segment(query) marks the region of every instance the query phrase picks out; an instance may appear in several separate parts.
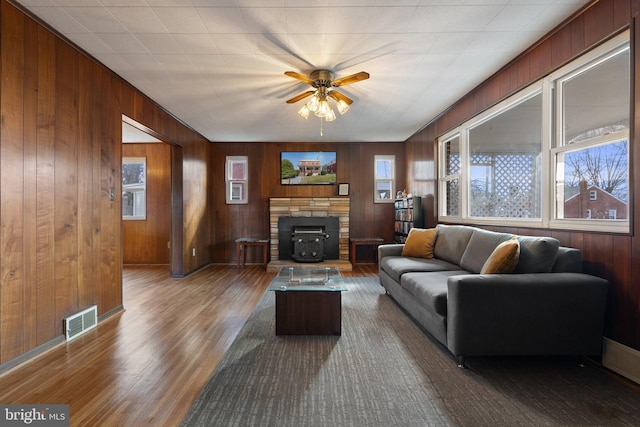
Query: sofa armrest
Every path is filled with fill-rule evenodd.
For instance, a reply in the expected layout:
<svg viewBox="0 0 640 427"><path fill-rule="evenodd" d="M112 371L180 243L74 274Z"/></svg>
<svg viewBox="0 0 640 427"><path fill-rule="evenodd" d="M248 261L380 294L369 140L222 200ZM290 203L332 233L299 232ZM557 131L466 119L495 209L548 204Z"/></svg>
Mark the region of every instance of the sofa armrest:
<svg viewBox="0 0 640 427"><path fill-rule="evenodd" d="M601 353L608 282L600 278L580 273L537 273L533 274L461 275L448 278L447 313L447 346L455 356L513 355L595 355Z"/></svg>
<svg viewBox="0 0 640 427"><path fill-rule="evenodd" d="M390 256L401 256L404 244L386 244L378 246L378 263L385 257Z"/></svg>

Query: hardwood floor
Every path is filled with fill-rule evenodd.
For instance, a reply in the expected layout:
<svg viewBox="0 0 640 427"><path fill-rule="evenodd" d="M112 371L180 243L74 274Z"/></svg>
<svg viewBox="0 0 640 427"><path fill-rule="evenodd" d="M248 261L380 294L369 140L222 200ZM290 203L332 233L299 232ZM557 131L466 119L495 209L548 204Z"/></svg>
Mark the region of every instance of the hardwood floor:
<svg viewBox="0 0 640 427"><path fill-rule="evenodd" d="M275 273L267 273L257 264L240 269L227 265L210 265L182 279L170 278L168 266L126 266L123 270L125 310L100 323L97 328L67 344L63 343L0 376L0 402L6 404L70 404L71 426L174 426L178 425L265 291ZM378 267L373 264L354 265L353 272L343 272L344 277L376 276Z"/></svg>

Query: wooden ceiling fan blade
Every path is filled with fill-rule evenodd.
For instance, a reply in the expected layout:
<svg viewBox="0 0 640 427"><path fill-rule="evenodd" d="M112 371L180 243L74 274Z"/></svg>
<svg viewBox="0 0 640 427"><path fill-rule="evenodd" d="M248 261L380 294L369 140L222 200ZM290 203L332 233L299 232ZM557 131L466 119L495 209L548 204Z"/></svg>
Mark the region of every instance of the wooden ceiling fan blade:
<svg viewBox="0 0 640 427"><path fill-rule="evenodd" d="M344 102L349 105L353 104L353 100L348 97L340 92L334 90L329 93L329 96L333 97L336 101L340 100Z"/></svg>
<svg viewBox="0 0 640 427"><path fill-rule="evenodd" d="M333 86L341 86L350 84L358 82L364 80L368 79L370 77L369 73L363 71L358 73L347 76L337 79L333 81Z"/></svg>
<svg viewBox="0 0 640 427"><path fill-rule="evenodd" d="M314 94L316 92L313 90L309 91L307 91L296 96L286 101L286 102L291 104L294 103L295 103L305 98Z"/></svg>
<svg viewBox="0 0 640 427"><path fill-rule="evenodd" d="M308 77L296 72L292 71L286 71L284 74L288 76L299 80L309 84L313 84L315 82L312 80Z"/></svg>

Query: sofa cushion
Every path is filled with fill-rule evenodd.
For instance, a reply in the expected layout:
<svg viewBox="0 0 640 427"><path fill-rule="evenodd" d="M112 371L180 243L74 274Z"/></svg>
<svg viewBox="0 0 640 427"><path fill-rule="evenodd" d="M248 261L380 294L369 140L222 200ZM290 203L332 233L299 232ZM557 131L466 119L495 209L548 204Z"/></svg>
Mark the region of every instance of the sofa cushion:
<svg viewBox="0 0 640 427"><path fill-rule="evenodd" d="M473 232L474 228L466 226L451 226L439 224L437 227L438 233L434 250L435 257L449 262L459 266L461 258L466 248L470 238Z"/></svg>
<svg viewBox="0 0 640 427"><path fill-rule="evenodd" d="M459 267L438 259L428 259L411 257L395 256L389 256L383 258L380 262L379 268L386 272L392 279L399 283L402 275L409 272L423 272L442 271L454 269L458 269Z"/></svg>
<svg viewBox="0 0 640 427"><path fill-rule="evenodd" d="M514 236L508 240L501 243L496 247L484 264L479 274L499 274L512 273L518 263L520 250L518 238Z"/></svg>
<svg viewBox="0 0 640 427"><path fill-rule="evenodd" d="M520 255L518 264L513 272L518 273L546 273L551 272L557 256L559 245L559 241L553 238L547 237L519 236L518 238L520 245Z"/></svg>
<svg viewBox="0 0 640 427"><path fill-rule="evenodd" d="M417 299L423 304L442 316L447 316L447 279L452 276L464 274L468 274L468 272L461 270L455 270L451 271L441 271L425 273L421 273L417 272L404 274L400 283L403 288Z"/></svg>
<svg viewBox="0 0 640 427"><path fill-rule="evenodd" d="M429 259L434 257L434 246L436 239L438 230L435 228L428 229L412 228L409 232L402 251L402 256L413 257L417 257Z"/></svg>
<svg viewBox="0 0 640 427"><path fill-rule="evenodd" d="M563 272L567 272L582 273L583 271L581 252L579 249L560 246L558 249L556 260L552 269L552 272L556 273Z"/></svg>
<svg viewBox="0 0 640 427"><path fill-rule="evenodd" d="M495 232L478 228L472 228L473 232L465 249L459 264L462 268L473 273L479 273L487 260L497 246L510 238L514 235L503 233Z"/></svg>

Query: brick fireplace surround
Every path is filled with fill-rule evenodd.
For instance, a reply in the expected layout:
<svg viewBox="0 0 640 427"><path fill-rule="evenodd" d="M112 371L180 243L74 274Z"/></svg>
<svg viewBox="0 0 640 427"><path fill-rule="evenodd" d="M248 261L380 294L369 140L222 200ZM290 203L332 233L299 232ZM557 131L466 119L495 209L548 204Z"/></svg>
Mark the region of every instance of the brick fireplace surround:
<svg viewBox="0 0 640 427"><path fill-rule="evenodd" d="M332 198L313 198L271 198L269 201L270 245L271 259L270 265L273 265L277 272L278 264L283 262L278 260L279 256L278 241L278 221L281 216L302 217L338 217L339 221L339 260L333 260L337 262L347 264L350 268L349 257L349 228L350 198L346 197Z"/></svg>

